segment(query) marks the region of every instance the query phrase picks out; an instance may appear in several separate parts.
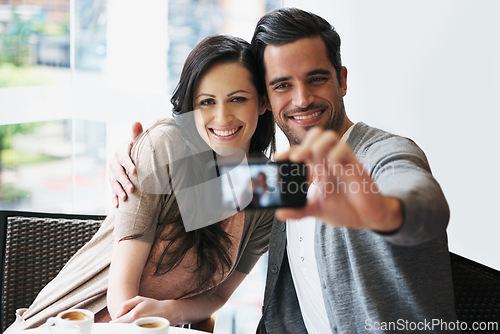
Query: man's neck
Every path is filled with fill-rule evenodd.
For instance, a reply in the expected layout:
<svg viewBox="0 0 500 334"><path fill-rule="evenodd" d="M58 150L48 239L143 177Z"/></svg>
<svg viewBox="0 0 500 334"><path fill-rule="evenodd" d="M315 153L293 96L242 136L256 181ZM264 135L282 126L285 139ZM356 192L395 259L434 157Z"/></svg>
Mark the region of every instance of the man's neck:
<svg viewBox="0 0 500 334"><path fill-rule="evenodd" d="M354 124L346 115L342 126L340 130L337 132L340 137L342 137L350 127Z"/></svg>

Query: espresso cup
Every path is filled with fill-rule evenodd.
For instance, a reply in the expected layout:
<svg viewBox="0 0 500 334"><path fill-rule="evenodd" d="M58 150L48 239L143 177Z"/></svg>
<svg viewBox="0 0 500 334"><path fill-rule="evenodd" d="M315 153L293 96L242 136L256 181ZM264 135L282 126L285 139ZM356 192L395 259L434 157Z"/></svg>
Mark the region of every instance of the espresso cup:
<svg viewBox="0 0 500 334"><path fill-rule="evenodd" d="M52 317L47 319L46 323L47 327L52 334L61 333L70 333L87 334L91 334L92 328L94 321L94 315L91 311L83 309L71 309L59 313L56 317ZM53 331L55 327L57 331Z"/></svg>
<svg viewBox="0 0 500 334"><path fill-rule="evenodd" d="M145 318L140 318L133 322L134 331L132 332L139 334L168 334L170 324L168 320L164 318L160 317L143 317Z"/></svg>

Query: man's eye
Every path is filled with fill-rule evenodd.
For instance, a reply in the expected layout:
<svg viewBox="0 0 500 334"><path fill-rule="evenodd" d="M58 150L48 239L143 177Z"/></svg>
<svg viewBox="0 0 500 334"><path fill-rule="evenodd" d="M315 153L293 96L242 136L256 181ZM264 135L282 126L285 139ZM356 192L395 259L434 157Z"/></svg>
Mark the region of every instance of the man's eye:
<svg viewBox="0 0 500 334"><path fill-rule="evenodd" d="M275 86L275 90L285 89L286 88L290 86L288 83L283 83L279 84Z"/></svg>
<svg viewBox="0 0 500 334"><path fill-rule="evenodd" d="M323 77L315 77L310 80L314 83L322 82L327 80L327 78Z"/></svg>

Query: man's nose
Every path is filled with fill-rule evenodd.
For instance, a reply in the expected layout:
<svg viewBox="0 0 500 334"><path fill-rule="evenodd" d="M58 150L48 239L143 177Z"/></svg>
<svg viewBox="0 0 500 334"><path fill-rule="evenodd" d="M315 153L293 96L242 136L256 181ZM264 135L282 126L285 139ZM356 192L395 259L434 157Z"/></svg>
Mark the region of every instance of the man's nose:
<svg viewBox="0 0 500 334"><path fill-rule="evenodd" d="M313 101L313 97L307 85L301 84L299 84L295 86L295 90L293 92L293 99L292 101L294 105L301 108L305 108L310 105Z"/></svg>

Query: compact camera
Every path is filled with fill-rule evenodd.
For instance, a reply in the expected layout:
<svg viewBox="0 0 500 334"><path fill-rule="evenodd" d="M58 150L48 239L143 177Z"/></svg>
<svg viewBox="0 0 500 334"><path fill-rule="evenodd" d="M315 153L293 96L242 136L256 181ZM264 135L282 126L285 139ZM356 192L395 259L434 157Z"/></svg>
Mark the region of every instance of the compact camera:
<svg viewBox="0 0 500 334"><path fill-rule="evenodd" d="M225 210L234 210L239 211L245 209L279 208L286 207L297 208L305 205L308 185L307 180L307 172L305 163L295 163L288 161L273 162L268 160L260 159L252 159L236 163L219 163L212 167L212 174L214 167L219 178L219 188L212 194L218 202L220 195L221 207Z"/></svg>

